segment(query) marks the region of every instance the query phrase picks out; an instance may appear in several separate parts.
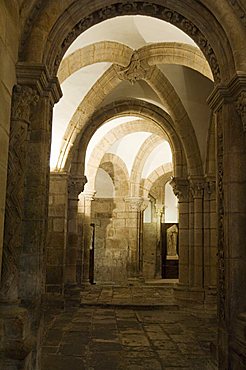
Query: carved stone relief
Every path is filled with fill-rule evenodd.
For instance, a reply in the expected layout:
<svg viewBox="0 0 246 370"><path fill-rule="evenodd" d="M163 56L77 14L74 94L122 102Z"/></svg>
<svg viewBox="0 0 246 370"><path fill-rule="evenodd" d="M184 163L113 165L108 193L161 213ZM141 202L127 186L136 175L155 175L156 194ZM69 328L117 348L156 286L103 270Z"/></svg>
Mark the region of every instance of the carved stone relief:
<svg viewBox="0 0 246 370"><path fill-rule="evenodd" d="M118 65L115 65L114 67L119 79L124 80L129 80L132 85L137 81L140 80L144 79L148 79L154 67L150 67L148 63L144 60L141 60L138 52L134 51L132 55L131 60L128 66L126 67L122 67Z"/></svg>
<svg viewBox="0 0 246 370"><path fill-rule="evenodd" d="M174 176L170 182L170 184L173 188L174 195L175 194L178 198L180 203L184 202L188 202L189 198L189 184L188 180L181 178L176 178Z"/></svg>
<svg viewBox="0 0 246 370"><path fill-rule="evenodd" d="M1 285L0 300L16 301L17 297L18 267L18 257L22 243L22 223L24 215L24 185L26 158L28 135L28 130L29 118L32 106L36 104L38 100L38 96L35 90L27 86L15 86L13 93L12 113L11 120L9 148L9 153L6 202L5 217L4 243L3 248L3 261Z"/></svg>
<svg viewBox="0 0 246 370"><path fill-rule="evenodd" d="M246 131L246 91L243 91L239 96L236 103L236 107L237 111L241 118L244 132Z"/></svg>

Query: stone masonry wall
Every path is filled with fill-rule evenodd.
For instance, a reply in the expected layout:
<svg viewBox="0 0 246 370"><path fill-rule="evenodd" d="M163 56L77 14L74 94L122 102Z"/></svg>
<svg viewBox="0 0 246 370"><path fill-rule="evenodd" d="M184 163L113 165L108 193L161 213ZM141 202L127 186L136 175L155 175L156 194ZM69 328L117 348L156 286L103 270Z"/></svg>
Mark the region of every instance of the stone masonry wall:
<svg viewBox="0 0 246 370"><path fill-rule="evenodd" d="M127 216L124 199L120 198L110 199L96 199L92 203L92 220L96 223L95 238L95 282L105 282L122 283L127 281L128 241L129 235L128 228L126 225Z"/></svg>

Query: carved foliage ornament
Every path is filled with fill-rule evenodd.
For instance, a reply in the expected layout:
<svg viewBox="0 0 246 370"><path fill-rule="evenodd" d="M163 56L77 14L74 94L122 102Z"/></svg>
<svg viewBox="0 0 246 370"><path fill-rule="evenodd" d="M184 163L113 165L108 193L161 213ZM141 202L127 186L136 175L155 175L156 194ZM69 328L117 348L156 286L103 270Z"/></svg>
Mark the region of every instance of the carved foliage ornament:
<svg viewBox="0 0 246 370"><path fill-rule="evenodd" d="M74 199L78 200L78 197L80 193L84 190L84 185L86 184L87 180L86 176L80 176L74 177L70 177L68 183L68 195L69 199Z"/></svg>
<svg viewBox="0 0 246 370"><path fill-rule="evenodd" d="M189 20L180 14L164 6L141 1L128 1L124 2L121 2L108 6L102 8L79 21L70 33L66 37L63 41L54 63L54 73L57 70L65 52L74 40L84 31L96 24L102 21L116 16L125 15L144 15L158 18L168 22L178 27L190 36L200 48L205 55L213 73L214 78L216 82L220 82L221 78L220 74L220 70L216 56L211 46L206 38L196 26Z"/></svg>
<svg viewBox="0 0 246 370"><path fill-rule="evenodd" d="M170 182L171 187L172 186L174 194L177 196L180 203L184 202L188 202L189 198L189 191L188 180L184 179L178 178L173 177Z"/></svg>
<svg viewBox="0 0 246 370"><path fill-rule="evenodd" d="M141 210L143 202L144 199L140 197L127 197L126 196L125 201L129 206L129 209L134 212L142 211Z"/></svg>
<svg viewBox="0 0 246 370"><path fill-rule="evenodd" d="M236 103L236 107L237 111L241 118L244 132L246 132L246 91L243 91L238 98Z"/></svg>
<svg viewBox="0 0 246 370"><path fill-rule="evenodd" d="M190 188L191 194L193 197L194 198L201 198L203 197L205 184L204 181L197 181L191 180L190 184Z"/></svg>

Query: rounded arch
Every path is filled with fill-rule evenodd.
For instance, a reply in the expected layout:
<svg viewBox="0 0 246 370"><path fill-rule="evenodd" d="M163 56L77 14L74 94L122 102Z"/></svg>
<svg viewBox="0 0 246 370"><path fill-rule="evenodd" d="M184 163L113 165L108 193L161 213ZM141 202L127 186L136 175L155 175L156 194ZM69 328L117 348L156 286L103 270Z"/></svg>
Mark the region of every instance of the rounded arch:
<svg viewBox="0 0 246 370"><path fill-rule="evenodd" d="M20 60L46 64L51 74L55 75L64 54L73 41L83 32L92 26L105 20L122 15L144 15L160 19L168 22L178 27L190 36L197 44L200 47L211 67L215 81L228 80L235 74L236 70L242 70L246 67L242 56L235 56L236 62L236 69L231 46L236 50L242 48L239 44L238 34L237 30L241 28L240 20L233 16L233 20L235 27L231 27L231 20L226 23L224 3L216 7L220 9L214 9L212 1L208 1L206 5L196 1L192 0L184 5L183 0L178 0L169 5L169 7L157 0L151 2L141 1L126 2L114 0L108 0L106 5L102 7L102 4L100 0L82 6L80 1L65 0L58 6L52 2L45 4L36 21L37 25L33 29L28 32L24 32L22 36L22 48L20 48ZM29 45L37 45L33 50ZM245 51L242 51L245 60ZM211 32L211 24L213 27L213 32Z"/></svg>
<svg viewBox="0 0 246 370"><path fill-rule="evenodd" d="M139 196L140 190L140 184L142 176L142 173L144 166L146 160L155 147L159 144L164 141L164 138L154 134L147 138L140 148L133 164L130 179L131 196Z"/></svg>
<svg viewBox="0 0 246 370"><path fill-rule="evenodd" d="M165 135L162 129L155 125L150 125L150 120L139 120L135 121L129 122L124 123L117 127L109 131L101 140L96 146L91 154L87 164L86 173L87 179L88 181L85 187L93 189L95 182L95 178L97 170L108 149L118 140L122 138L126 135L131 133L145 131L150 132L154 132L158 135L164 136Z"/></svg>
<svg viewBox="0 0 246 370"><path fill-rule="evenodd" d="M117 42L107 41L98 42L77 50L63 59L58 71L58 78L61 84L62 83L75 72L82 68L91 64L103 62L109 62L126 67L130 62L134 50L126 45ZM191 45L174 42L164 42L147 45L137 50L141 59L146 60L150 65L167 64L179 64L188 67L197 71L206 77L213 81L213 78L211 70L204 56L199 49Z"/></svg>
<svg viewBox="0 0 246 370"><path fill-rule="evenodd" d="M173 167L172 163L168 163L161 166L160 166L151 173L148 177L148 178L142 180L141 184L142 192L142 196L145 198L147 198L150 191L152 187L159 178L165 176L166 182L170 179L173 174Z"/></svg>
<svg viewBox="0 0 246 370"><path fill-rule="evenodd" d="M181 101L172 85L166 77L161 72L157 67L151 67L150 73L143 77L144 79L151 87L155 91L162 102L168 109L173 119L172 122L173 127L179 136L183 146L189 167L190 174L200 176L203 174L203 170L200 152L195 134L194 129L187 113ZM66 167L65 162L69 156L69 152L75 148L77 139L82 133L90 115L93 115L94 107L99 106L102 102L104 97L118 85L121 80L114 67L115 66L111 66L96 83L95 85L86 96L78 107L71 120L65 134L63 144L58 161L58 169L61 168ZM100 94L98 94L96 87L100 87Z"/></svg>
<svg viewBox="0 0 246 370"><path fill-rule="evenodd" d="M112 180L115 188L115 195L118 196L127 196L129 192L129 177L128 173L127 168L123 160L118 156L114 154L110 153L106 153L103 157L100 164L99 168L101 168L108 173Z"/></svg>
<svg viewBox="0 0 246 370"><path fill-rule="evenodd" d="M98 111L94 113L80 134L80 140L75 145L76 149L72 158L72 155L67 162L67 170L69 170L75 174L84 172L85 156L86 149L90 140L90 139L97 129L105 122L115 117L127 115L134 115L147 120L158 126L159 128L167 138L172 150L173 156L174 172L176 176L187 177L187 165L183 147L177 134L173 127L173 123L171 118L165 111L151 103L136 99L127 99L125 100L119 100L99 109Z"/></svg>

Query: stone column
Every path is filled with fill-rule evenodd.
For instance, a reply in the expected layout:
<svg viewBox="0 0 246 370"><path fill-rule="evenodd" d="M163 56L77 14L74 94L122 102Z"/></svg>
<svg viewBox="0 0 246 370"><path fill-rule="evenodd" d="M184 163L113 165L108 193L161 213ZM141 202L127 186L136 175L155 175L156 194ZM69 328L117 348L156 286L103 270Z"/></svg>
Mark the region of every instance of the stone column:
<svg viewBox="0 0 246 370"><path fill-rule="evenodd" d="M190 188L194 203L194 234L193 247L194 265L193 269L194 275L192 283L192 286L198 288L203 288L204 284L204 262L203 239L203 205L204 183L204 178L190 178Z"/></svg>
<svg viewBox="0 0 246 370"><path fill-rule="evenodd" d="M187 179L181 178L176 177L171 180L170 184L172 185L174 193L178 198L179 202L179 286L184 288L189 286L189 183Z"/></svg>
<svg viewBox="0 0 246 370"><path fill-rule="evenodd" d="M162 219L165 212L165 206L162 204L156 204L156 210L157 220L156 224L157 228L156 230L157 234L157 238L156 255L156 259L155 278L157 279L161 279L162 277L162 232L161 228L162 224Z"/></svg>
<svg viewBox="0 0 246 370"><path fill-rule="evenodd" d="M204 287L208 290L216 290L217 280L217 255L216 226L217 222L216 207L216 181L214 177L207 177L204 190Z"/></svg>
<svg viewBox="0 0 246 370"><path fill-rule="evenodd" d="M89 283L90 261L90 249L92 240L91 239L91 225L90 227L91 221L91 202L94 200L95 192L94 190L87 190L83 193L84 201L84 211L83 232L83 259L82 263L83 267L82 276L82 284L84 285L88 285Z"/></svg>
<svg viewBox="0 0 246 370"><path fill-rule="evenodd" d="M128 268L128 276L129 276L128 280L131 282L138 281L142 270L142 257L141 253L142 253L140 241L140 233L139 235L140 227L140 217L141 207L143 202L143 198L139 197L128 197L124 199L128 207L128 214L127 225L126 225L129 229L129 245Z"/></svg>
<svg viewBox="0 0 246 370"><path fill-rule="evenodd" d="M77 271L77 266L78 242L78 227L77 223L78 211L78 200L79 194L83 191L85 183L87 181L85 176L75 176L70 175L68 182L68 211L67 234L66 261L65 283L67 292L69 295L69 291L73 287L77 286L77 277L76 279Z"/></svg>
<svg viewBox="0 0 246 370"><path fill-rule="evenodd" d="M49 200L49 211L48 215L49 219L48 232L48 238L46 252L46 294L46 300L55 300L57 305L59 301L63 305L65 279L64 278L66 257L65 259L67 236L67 223L68 201L68 174L65 172L52 172L50 175Z"/></svg>
<svg viewBox="0 0 246 370"><path fill-rule="evenodd" d="M219 369L244 368L246 356L245 348L246 342L245 338L238 330L238 318L246 313L245 293L246 289L246 250L245 246L246 234L246 150L246 74L240 76L236 76L226 85L218 86L209 99L209 103L216 115L217 172L217 211L218 279L218 318L219 322L218 347Z"/></svg>

